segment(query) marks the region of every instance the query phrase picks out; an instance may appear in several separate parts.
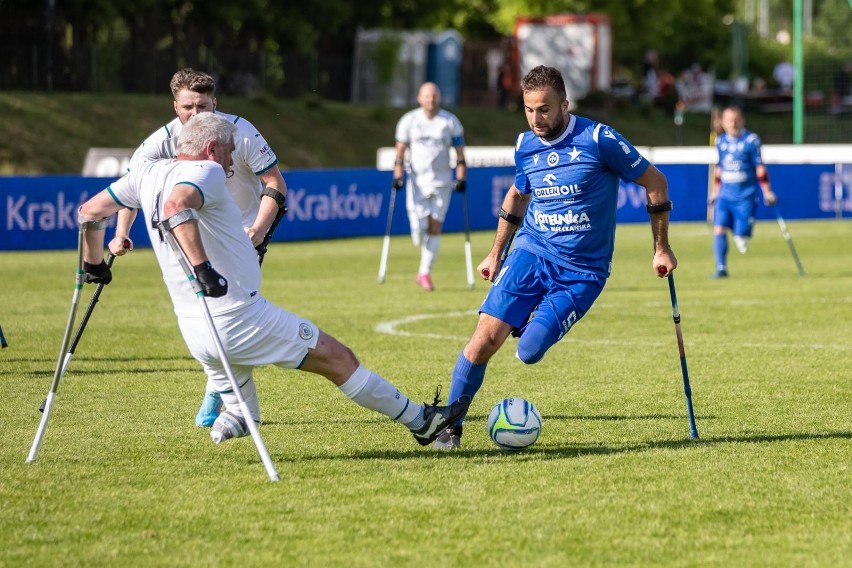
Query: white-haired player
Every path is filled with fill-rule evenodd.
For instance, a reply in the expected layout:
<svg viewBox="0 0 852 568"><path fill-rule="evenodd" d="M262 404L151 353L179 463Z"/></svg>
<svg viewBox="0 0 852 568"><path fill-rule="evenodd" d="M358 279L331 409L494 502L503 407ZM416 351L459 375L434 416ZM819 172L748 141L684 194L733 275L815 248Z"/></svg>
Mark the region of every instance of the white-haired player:
<svg viewBox="0 0 852 568"><path fill-rule="evenodd" d="M252 256L262 262L273 226L286 212L286 184L279 170L277 156L257 129L248 120L216 110L215 81L211 75L189 68L176 71L170 82L176 118L150 135L137 149L131 159L129 170L138 169L146 162L159 159L174 158L177 154L177 141L184 124L192 117L203 112L214 112L230 121L236 127L233 165L227 171L227 188L241 212L242 226L251 239L256 251ZM209 381L204 397L195 419L197 426L210 427L219 414L222 404L221 397ZM127 252L123 245L127 238L136 211L126 210L119 212L114 239L109 244L110 251L118 257Z"/></svg>
<svg viewBox="0 0 852 568"><path fill-rule="evenodd" d="M181 333L193 357L201 363L211 384L221 395L225 408L212 425L211 436L215 443L249 434L237 400L205 320L203 310L172 249L156 227L164 221L179 244L207 298L207 304L232 369L255 422L260 422L260 409L252 373L254 366L268 364L319 374L329 379L348 397L365 408L375 410L408 427L419 444L426 445L466 410L469 398L448 406L424 405L415 404L388 381L362 365L350 349L309 321L270 303L260 295L261 273L250 238L243 229L241 213L226 187L226 172L231 168L236 128L229 120L213 113L200 113L185 123L178 141L178 154L175 160L160 160L144 163L80 206L81 221L103 219L123 208L142 209L151 241L176 313ZM111 277L109 268L103 260L104 229L88 229L85 236L84 259L88 282L107 282Z"/></svg>

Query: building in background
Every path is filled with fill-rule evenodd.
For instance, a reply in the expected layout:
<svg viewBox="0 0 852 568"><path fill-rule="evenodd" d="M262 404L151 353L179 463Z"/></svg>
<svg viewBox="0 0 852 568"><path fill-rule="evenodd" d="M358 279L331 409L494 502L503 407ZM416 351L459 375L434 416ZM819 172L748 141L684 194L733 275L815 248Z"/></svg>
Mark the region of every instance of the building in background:
<svg viewBox="0 0 852 568"><path fill-rule="evenodd" d="M443 106L457 106L461 100L460 78L463 47L463 39L456 30L437 31L378 29L363 29L358 31L354 46L351 103L386 104L393 107L407 107L416 104L417 91L422 83L428 81L435 82L441 90Z"/></svg>

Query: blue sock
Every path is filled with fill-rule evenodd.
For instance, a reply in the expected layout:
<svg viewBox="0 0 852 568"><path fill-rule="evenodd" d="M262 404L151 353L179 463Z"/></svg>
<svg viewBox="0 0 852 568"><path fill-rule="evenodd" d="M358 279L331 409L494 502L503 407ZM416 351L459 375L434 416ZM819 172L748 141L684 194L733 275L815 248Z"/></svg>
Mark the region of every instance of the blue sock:
<svg viewBox="0 0 852 568"><path fill-rule="evenodd" d="M462 352L459 356L453 371L451 384L447 401L451 404L463 395L468 395L473 399L483 383L487 363L478 365L471 362L466 358ZM461 426L466 413L456 421L456 426Z"/></svg>
<svg viewBox="0 0 852 568"><path fill-rule="evenodd" d="M726 258L728 250L728 242L726 234L715 234L714 237L713 245L716 262L716 266L717 270L726 266Z"/></svg>

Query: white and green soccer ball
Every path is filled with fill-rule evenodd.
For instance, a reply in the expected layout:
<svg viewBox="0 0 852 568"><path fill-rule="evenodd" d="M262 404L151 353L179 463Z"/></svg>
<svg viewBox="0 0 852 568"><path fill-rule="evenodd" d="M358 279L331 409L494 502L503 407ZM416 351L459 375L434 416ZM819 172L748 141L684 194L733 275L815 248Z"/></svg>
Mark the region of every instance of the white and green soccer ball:
<svg viewBox="0 0 852 568"><path fill-rule="evenodd" d="M501 449L507 451L519 451L532 445L538 439L542 425L542 420L538 411L532 403L522 398L506 398L495 405L488 416L487 423L489 438Z"/></svg>

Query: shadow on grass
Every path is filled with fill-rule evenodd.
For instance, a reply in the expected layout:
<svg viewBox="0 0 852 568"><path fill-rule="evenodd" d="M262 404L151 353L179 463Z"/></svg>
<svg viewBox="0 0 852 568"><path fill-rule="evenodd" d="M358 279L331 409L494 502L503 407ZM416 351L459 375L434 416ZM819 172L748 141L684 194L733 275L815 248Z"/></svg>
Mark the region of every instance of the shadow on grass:
<svg viewBox="0 0 852 568"><path fill-rule="evenodd" d="M680 440L663 440L617 446L569 445L558 447L535 447L519 452L505 452L496 448L487 450L429 451L425 453L421 451L367 451L344 455L317 455L295 458L283 456L273 456L274 460L280 462L294 462L343 458L362 460L401 459L420 458L431 456L441 459L460 459L505 457L511 459L521 458L527 460L554 460L594 455L610 455L629 454L662 449L688 449L735 443L770 443L796 441L821 440L852 440L852 431L839 431L822 433L798 433L771 435L767 434L758 434L742 436L724 436L705 438L693 441L687 438Z"/></svg>
<svg viewBox="0 0 852 568"><path fill-rule="evenodd" d="M82 376L109 374L113 375L128 374L148 374L169 371L203 371L195 359L170 357L101 357L81 356L72 358L66 373ZM0 376L43 375L54 375L56 368L57 358L25 358L20 359L7 359L3 362L30 364L39 368L19 369L4 368L0 369ZM91 365L131 363L132 361L140 364L132 367L99 367L92 369ZM163 366L162 362L169 362L174 364L167 367ZM149 365L144 365L145 361L156 363Z"/></svg>

